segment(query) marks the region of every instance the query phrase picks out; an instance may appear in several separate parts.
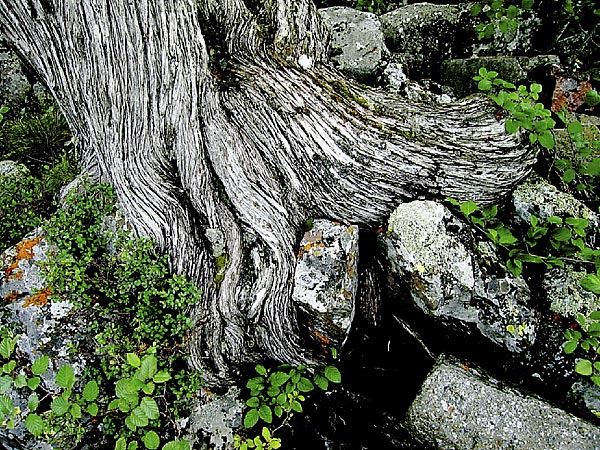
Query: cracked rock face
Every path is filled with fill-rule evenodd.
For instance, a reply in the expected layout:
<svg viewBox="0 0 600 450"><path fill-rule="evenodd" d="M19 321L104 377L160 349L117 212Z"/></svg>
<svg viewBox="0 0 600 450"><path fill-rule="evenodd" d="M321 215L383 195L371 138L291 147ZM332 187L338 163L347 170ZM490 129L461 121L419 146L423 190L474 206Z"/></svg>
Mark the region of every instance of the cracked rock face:
<svg viewBox="0 0 600 450"><path fill-rule="evenodd" d="M352 8L342 7L332 7L319 10L326 24L331 28L332 48L338 53L331 58L340 71L360 81L367 81L376 77L383 68L383 59L387 56L388 51L385 45L380 21L376 15L371 13L358 11Z"/></svg>
<svg viewBox="0 0 600 450"><path fill-rule="evenodd" d="M355 303L358 281L357 269L358 257L358 226L347 226L325 220L315 220L312 229L306 232L301 242L296 269L292 297L302 312L306 315L310 333L320 345L326 348L330 346L341 348L349 333L355 309Z"/></svg>
<svg viewBox="0 0 600 450"><path fill-rule="evenodd" d="M535 340L535 331L538 321L534 311L528 307L529 290L523 279L513 277L509 274L498 276L503 270L489 271L479 264L478 257L473 250L473 238L467 226L442 205L431 201L414 201L400 206L390 215L388 231L381 239L393 278L408 289L410 300L423 312L443 324L460 330L476 329L489 340L513 352L519 352L531 346ZM494 266L500 264L492 252L488 252Z"/></svg>

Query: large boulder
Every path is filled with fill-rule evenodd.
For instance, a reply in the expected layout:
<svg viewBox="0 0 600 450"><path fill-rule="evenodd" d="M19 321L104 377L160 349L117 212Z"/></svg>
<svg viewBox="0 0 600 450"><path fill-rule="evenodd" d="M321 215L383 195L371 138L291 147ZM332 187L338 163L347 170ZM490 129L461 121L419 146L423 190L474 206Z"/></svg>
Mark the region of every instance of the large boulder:
<svg viewBox="0 0 600 450"><path fill-rule="evenodd" d="M354 315L356 295L358 283L358 226L347 226L325 220L315 220L310 230L306 232L300 244L294 282L292 298L306 317L310 333L320 345L326 348L330 346L341 348L347 338Z"/></svg>
<svg viewBox="0 0 600 450"><path fill-rule="evenodd" d="M332 44L334 51L333 62L342 72L360 81L367 82L374 79L382 71L384 64L383 60L389 54L384 42L380 21L376 15L368 12L362 12L352 8L342 7L332 7L319 10L321 15L331 30Z"/></svg>
<svg viewBox="0 0 600 450"><path fill-rule="evenodd" d="M382 29L388 48L393 52L405 55L408 74L412 79L436 77L439 71L441 61L464 56L467 50L464 45L466 30L471 28L465 24L468 12L465 7L450 5L441 5L429 3L417 3L402 7L381 16Z"/></svg>
<svg viewBox="0 0 600 450"><path fill-rule="evenodd" d="M541 449L580 450L600 448L600 429L539 399L506 386L482 372L455 361L441 357L424 382L420 392L407 412L407 425L416 436L434 448L443 449L508 449L535 450Z"/></svg>
<svg viewBox="0 0 600 450"><path fill-rule="evenodd" d="M387 233L382 233L381 239L393 278L408 289L410 300L424 313L436 321L459 331L476 329L489 340L513 352L519 352L532 345L535 340L535 331L538 320L534 311L527 305L530 297L528 287L522 278L515 278L500 269L492 251L488 252L489 264L497 270L489 270L479 264L478 258L473 252L473 238L467 225L458 219L443 205L430 201L415 201L401 205L391 214ZM402 293L402 286L395 290ZM481 243L483 249L487 244Z"/></svg>

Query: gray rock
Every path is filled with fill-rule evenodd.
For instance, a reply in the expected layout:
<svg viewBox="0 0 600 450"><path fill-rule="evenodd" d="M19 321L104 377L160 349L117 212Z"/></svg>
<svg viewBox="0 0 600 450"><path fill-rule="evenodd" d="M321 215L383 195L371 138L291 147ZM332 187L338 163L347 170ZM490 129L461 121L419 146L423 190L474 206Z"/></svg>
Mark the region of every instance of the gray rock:
<svg viewBox="0 0 600 450"><path fill-rule="evenodd" d="M9 177L19 177L26 176L30 173L28 168L22 164L20 164L10 160L4 160L0 162L0 176Z"/></svg>
<svg viewBox="0 0 600 450"><path fill-rule="evenodd" d="M589 220L591 227L596 228L600 223L599 216L584 204L569 194L561 191L538 176L534 175L529 177L527 181L518 186L514 192L512 201L515 208L515 219L529 224L531 215L535 215L541 219L546 219L551 216L584 218Z"/></svg>
<svg viewBox="0 0 600 450"><path fill-rule="evenodd" d="M517 25L516 29L510 29L503 34L497 27L494 34L491 38L476 42L473 46L473 53L478 56L487 55L520 55L532 53L532 39L539 30L540 22L539 18L531 10L525 14L522 14L516 21ZM478 19L475 19L475 24Z"/></svg>
<svg viewBox="0 0 600 450"><path fill-rule="evenodd" d="M575 318L579 312L586 316L593 311L600 310L600 297L584 289L580 284L581 279L586 275L586 271L579 271L574 269L571 264L566 264L564 268L555 268L545 273L543 281L543 288L551 304L550 309L554 312L566 317Z"/></svg>
<svg viewBox="0 0 600 450"><path fill-rule="evenodd" d="M25 75L20 61L14 52L0 45L0 106L6 106L19 108L27 102L28 97L32 90L32 86Z"/></svg>
<svg viewBox="0 0 600 450"><path fill-rule="evenodd" d="M542 70L560 62L558 56L548 55L541 55L532 57L493 56L487 57L473 57L465 59L448 59L442 63L441 74L441 82L446 85L451 87L457 96L462 97L478 92L477 83L473 79L481 67L498 72L498 77L515 84L524 83L531 78L533 73Z"/></svg>
<svg viewBox="0 0 600 450"><path fill-rule="evenodd" d="M358 226L347 226L325 220L315 220L312 229L306 232L301 242L296 269L292 297L298 306L307 315L311 335L321 344L341 348L347 337L355 311L355 303L358 280L357 272L358 254Z"/></svg>
<svg viewBox="0 0 600 450"><path fill-rule="evenodd" d="M586 378L577 380L571 387L569 393L567 394L567 398L570 403L579 408L584 410L590 417L590 419L597 421L600 417L600 387L593 383L593 382Z"/></svg>
<svg viewBox="0 0 600 450"><path fill-rule="evenodd" d="M448 103L455 100L452 92L444 86L439 85L429 80L422 80L418 83L409 79L408 75L405 72L403 64L398 62L389 62L384 70L382 77L383 82L389 90L403 96L415 101L442 103Z"/></svg>
<svg viewBox="0 0 600 450"><path fill-rule="evenodd" d="M413 78L429 78L436 75L439 71L440 62L447 59L463 56L465 51L463 37L466 26L463 19L466 8L452 5L440 5L428 3L416 3L392 11L380 17L386 44L391 51L405 55L408 62L408 73Z"/></svg>
<svg viewBox="0 0 600 450"><path fill-rule="evenodd" d="M223 395L216 395L211 398L206 398L202 399L202 403L196 407L189 418L180 425L190 434L185 438L192 444L192 448L196 448L197 434L201 433L210 439L210 448L214 450L223 450L233 448L233 438L237 431L242 425L242 414L245 408L244 402L240 400L240 390L236 387L232 387Z"/></svg>
<svg viewBox="0 0 600 450"><path fill-rule="evenodd" d="M473 241L469 228L442 205L429 201L414 201L400 206L390 215L388 233L380 235L390 270L396 280L408 287L411 300L420 310L444 324L459 329L478 329L483 336L511 351L518 352L532 345L535 340L535 331L538 321L534 311L528 307L529 289L521 278L516 279L509 274L501 277L482 269L472 251ZM496 258L491 264L499 265Z"/></svg>
<svg viewBox="0 0 600 450"><path fill-rule="evenodd" d="M582 157L573 142L567 129L563 128L552 130L555 140L555 146L553 150L554 159L566 159L573 162L574 167L580 164L589 163L596 155L593 154L587 157ZM567 118L568 121L578 120L582 123L584 130L583 137L591 142L600 135L600 118L581 114L568 113Z"/></svg>
<svg viewBox="0 0 600 450"><path fill-rule="evenodd" d="M331 30L332 42L332 48L339 53L331 58L342 72L360 81L368 81L374 79L381 71L383 67L383 60L388 53L384 41L380 22L377 16L371 13L358 11L352 8L342 7L333 7L320 10L321 15Z"/></svg>
<svg viewBox="0 0 600 450"><path fill-rule="evenodd" d="M5 302L0 319L0 324L14 330L19 339L16 347L30 364L43 355L51 356L50 368L41 377L44 388L50 392L59 393L60 389L54 382L57 370L64 364L71 364L77 376L81 375L87 362L82 354L72 355L68 350L73 346L77 346L82 338L82 331L88 326L84 314L71 315L73 305L68 302L50 298L39 263L47 261L50 248L41 234L41 229L37 229L17 245L5 251L1 258L4 277L0 280L0 295ZM12 389L9 393L15 406L19 406L21 413L13 430L0 429L0 441L9 448L24 449L45 449L50 447L35 440L25 431L24 418L29 412L27 405L28 391Z"/></svg>
<svg viewBox="0 0 600 450"><path fill-rule="evenodd" d="M420 392L410 407L407 416L407 426L416 436L435 448L442 449L506 449L535 450L542 449L571 450L600 449L600 429L543 401L510 388L478 371L442 357L430 373L423 384Z"/></svg>

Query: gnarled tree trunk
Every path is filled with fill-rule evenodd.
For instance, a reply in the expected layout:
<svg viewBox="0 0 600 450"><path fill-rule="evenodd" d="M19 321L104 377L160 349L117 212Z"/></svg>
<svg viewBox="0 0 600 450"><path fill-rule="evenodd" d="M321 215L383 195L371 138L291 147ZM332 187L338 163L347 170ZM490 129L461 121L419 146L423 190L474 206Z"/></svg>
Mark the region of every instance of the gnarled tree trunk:
<svg viewBox="0 0 600 450"><path fill-rule="evenodd" d="M352 83L327 66L328 34L311 0L141 0L1 0L0 29L46 83L60 105L77 139L86 169L115 186L120 202L138 233L153 237L170 255L174 269L193 278L204 288L204 301L192 311L197 325L192 347L192 364L226 379L235 364L252 358L258 352L293 364L311 359L302 349L290 294L299 228L308 216L328 217L356 224L378 224L399 202L412 198L450 196L490 203L509 191L528 171L534 155L506 133L483 99L471 98L444 107L412 103L389 94ZM216 264L207 231L222 236L229 259L222 283L215 282Z"/></svg>

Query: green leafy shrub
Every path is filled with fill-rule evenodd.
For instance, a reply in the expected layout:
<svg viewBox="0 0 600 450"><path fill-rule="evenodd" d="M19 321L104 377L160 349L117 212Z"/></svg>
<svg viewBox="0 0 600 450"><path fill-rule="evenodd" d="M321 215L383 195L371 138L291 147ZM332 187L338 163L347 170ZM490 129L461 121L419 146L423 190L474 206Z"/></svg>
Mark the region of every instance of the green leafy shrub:
<svg viewBox="0 0 600 450"><path fill-rule="evenodd" d="M244 427L250 429L255 427L260 420L270 426L277 418L282 422L274 431L282 427L294 414L303 412L302 402L306 399L305 394L310 393L316 386L325 391L329 388L329 383L341 383L341 375L338 369L332 365L316 370L312 376L312 382L307 367L299 366L281 365L274 369L270 369L260 364L255 366L256 376L247 381L246 386L249 390L249 397L245 404L250 408L246 411L244 418ZM273 437L268 427L263 427L260 435L250 438L246 438L236 435L233 447L242 449L255 448L275 449L281 447L281 440Z"/></svg>
<svg viewBox="0 0 600 450"><path fill-rule="evenodd" d="M473 79L478 82L478 89L489 93L489 97L509 114L510 118L505 123L506 132L513 134L522 129L529 131L529 139L532 144L538 142L543 148L552 149L555 143L552 131L556 123L552 117L552 112L544 107L542 103L538 101L542 88L541 84L533 83L528 88L523 85L518 86L499 78L497 72L488 70L482 67Z"/></svg>
<svg viewBox="0 0 600 450"><path fill-rule="evenodd" d="M481 19L481 22L476 25L475 30L479 40L490 39L498 32L505 34L512 30L516 30L519 24L518 20L523 11L531 10L535 0L522 0L519 2L514 2L510 0L483 0L472 5L471 10L472 15Z"/></svg>

